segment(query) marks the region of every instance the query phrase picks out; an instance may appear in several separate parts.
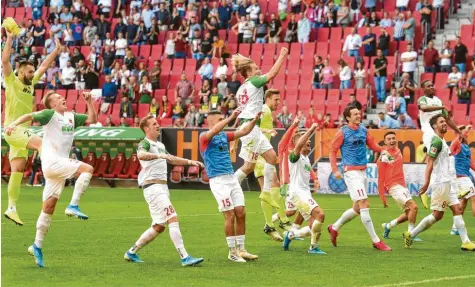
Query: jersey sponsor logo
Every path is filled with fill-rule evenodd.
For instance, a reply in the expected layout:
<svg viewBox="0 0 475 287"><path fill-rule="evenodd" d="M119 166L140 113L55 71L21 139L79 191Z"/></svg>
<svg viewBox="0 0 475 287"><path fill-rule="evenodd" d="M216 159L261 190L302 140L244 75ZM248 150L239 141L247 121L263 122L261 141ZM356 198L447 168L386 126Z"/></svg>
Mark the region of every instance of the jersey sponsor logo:
<svg viewBox="0 0 475 287"><path fill-rule="evenodd" d="M431 147L431 148L430 152L434 154L437 153L437 148L435 147Z"/></svg>
<svg viewBox="0 0 475 287"><path fill-rule="evenodd" d="M249 97L247 93L247 89L244 89L242 95L240 95L238 100L240 105L245 105L249 101Z"/></svg>
<svg viewBox="0 0 475 287"><path fill-rule="evenodd" d="M26 94L32 95L32 91L30 87L26 86L24 86L23 91L23 93L28 93Z"/></svg>
<svg viewBox="0 0 475 287"><path fill-rule="evenodd" d="M308 172L310 172L311 168L310 165L306 165L308 164L304 165L304 169Z"/></svg>

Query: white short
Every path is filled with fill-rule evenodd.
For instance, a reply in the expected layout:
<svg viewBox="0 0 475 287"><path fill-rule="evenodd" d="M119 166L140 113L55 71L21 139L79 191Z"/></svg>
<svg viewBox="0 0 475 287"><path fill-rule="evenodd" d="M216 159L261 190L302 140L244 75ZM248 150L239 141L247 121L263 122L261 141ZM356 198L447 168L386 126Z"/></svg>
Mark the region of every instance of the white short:
<svg viewBox="0 0 475 287"><path fill-rule="evenodd" d="M65 180L70 178L74 176L81 164L81 162L75 159L64 158L58 157L52 158L54 159L43 160L42 164L42 168L43 174L45 178L45 186L43 192L43 201L47 200L48 198L53 197L59 199L63 190L64 190Z"/></svg>
<svg viewBox="0 0 475 287"><path fill-rule="evenodd" d="M313 198L310 192L304 191L291 192L287 195L287 199L292 205L296 207L296 208L305 220L308 221L311 217L311 213L313 209L319 206L315 200Z"/></svg>
<svg viewBox="0 0 475 287"><path fill-rule="evenodd" d="M286 211L298 211L297 206L294 205L291 200L289 196L287 196L286 195L285 200Z"/></svg>
<svg viewBox="0 0 475 287"><path fill-rule="evenodd" d="M248 162L253 163L257 162L258 157L262 154L269 150L273 149L273 148L266 136L262 132L258 126L256 125L251 132L247 135L241 138L241 150L239 154L239 157ZM250 123L248 122L241 125L240 129L241 129Z"/></svg>
<svg viewBox="0 0 475 287"><path fill-rule="evenodd" d="M245 206L245 200L243 192L241 187L234 175L221 175L209 179L210 188L218 204L218 208L220 212L232 210L236 207L241 206Z"/></svg>
<svg viewBox="0 0 475 287"><path fill-rule="evenodd" d="M428 149L426 150L429 151L432 139L435 134L434 130L431 128L425 128L423 131L423 142L424 146Z"/></svg>
<svg viewBox="0 0 475 287"><path fill-rule="evenodd" d="M407 188L400 185L393 185L388 191L388 192L396 203L404 210L408 209L405 206L406 202L412 199L410 193L407 189Z"/></svg>
<svg viewBox="0 0 475 287"><path fill-rule="evenodd" d="M366 199L368 198L366 190L367 183L367 179L366 175L365 170L351 170L353 171L348 171L344 173L344 180L348 190L351 198L353 202L357 202L357 201Z"/></svg>
<svg viewBox="0 0 475 287"><path fill-rule="evenodd" d="M431 190L432 190L431 195L431 205L430 210L445 211L446 207L455 205L459 203L456 192L456 188L455 183L449 182L443 182L445 183L434 184L430 186Z"/></svg>
<svg viewBox="0 0 475 287"><path fill-rule="evenodd" d="M462 197L465 199L469 199L475 195L475 188L473 184L473 183L469 177L458 177L455 181L455 182L457 189L457 195L461 193L463 193L469 191L469 192L466 196Z"/></svg>
<svg viewBox="0 0 475 287"><path fill-rule="evenodd" d="M153 184L143 190L145 200L147 201L149 208L150 214L152 218L152 226L158 224L163 225L170 219L177 216L177 214L170 200L170 196L167 184Z"/></svg>

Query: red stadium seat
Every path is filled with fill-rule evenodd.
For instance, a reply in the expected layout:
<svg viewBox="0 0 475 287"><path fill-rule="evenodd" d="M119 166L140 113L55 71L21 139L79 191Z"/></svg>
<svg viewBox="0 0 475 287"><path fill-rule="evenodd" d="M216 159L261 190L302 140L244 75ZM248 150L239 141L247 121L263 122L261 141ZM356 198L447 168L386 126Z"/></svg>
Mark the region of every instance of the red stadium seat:
<svg viewBox="0 0 475 287"><path fill-rule="evenodd" d="M78 113L82 113L82 114L86 113L86 108L87 106L83 103L79 103L75 105L75 111Z"/></svg>
<svg viewBox="0 0 475 287"><path fill-rule="evenodd" d="M124 179L128 178L132 178L138 174L138 171L140 167L140 163L139 161L136 153L135 153L131 155L131 156L126 162L123 171L123 173L118 175L119 178Z"/></svg>
<svg viewBox="0 0 475 287"><path fill-rule="evenodd" d="M239 44L239 50L238 50L241 55L242 53L242 55L247 57L251 55L250 54L251 44L246 43L243 43Z"/></svg>
<svg viewBox="0 0 475 287"><path fill-rule="evenodd" d="M148 104L139 104L138 111L138 117L141 118L142 118L149 114L150 110L150 105Z"/></svg>
<svg viewBox="0 0 475 287"><path fill-rule="evenodd" d="M3 157L2 155L1 166L1 175L10 175L11 173L11 168L8 156L10 156L9 155L8 151Z"/></svg>
<svg viewBox="0 0 475 287"><path fill-rule="evenodd" d="M174 166L171 173L170 174L170 181L174 183L179 183L182 181L183 177L184 170L184 166Z"/></svg>
<svg viewBox="0 0 475 287"><path fill-rule="evenodd" d="M93 167L97 166L96 165L96 160L97 160L94 152L88 152L87 156L84 159L83 157L83 162L92 166Z"/></svg>
<svg viewBox="0 0 475 287"><path fill-rule="evenodd" d="M326 113L329 113L333 119L337 119L339 115L339 109L340 107L338 103L333 103L331 104L327 104L326 109Z"/></svg>
<svg viewBox="0 0 475 287"><path fill-rule="evenodd" d="M118 153L116 157L111 161L111 164L108 173L104 174L104 178L116 178L122 171L125 165L126 159L125 160L125 155L122 153Z"/></svg>
<svg viewBox="0 0 475 287"><path fill-rule="evenodd" d="M151 45L143 45L140 47L140 51L139 56L142 58L147 59L149 58L151 53L152 47Z"/></svg>
<svg viewBox="0 0 475 287"><path fill-rule="evenodd" d="M189 166L187 170L187 176L185 176L185 179L190 180L198 180L199 178L200 172L200 168L197 166Z"/></svg>
<svg viewBox="0 0 475 287"><path fill-rule="evenodd" d="M10 17L14 18L15 16L16 9L14 8L4 8L5 12L4 16L5 18Z"/></svg>
<svg viewBox="0 0 475 287"><path fill-rule="evenodd" d="M107 153L102 153L100 158L98 160L93 176L96 177L103 177L103 176L107 171L109 166L110 160L110 155Z"/></svg>
<svg viewBox="0 0 475 287"><path fill-rule="evenodd" d="M340 99L340 90L338 89L329 89L328 91L327 100L327 104L338 104L338 103Z"/></svg>
<svg viewBox="0 0 475 287"><path fill-rule="evenodd" d="M314 90L313 91L313 102L314 106L317 105L325 105L326 95L326 90L322 89L316 89Z"/></svg>

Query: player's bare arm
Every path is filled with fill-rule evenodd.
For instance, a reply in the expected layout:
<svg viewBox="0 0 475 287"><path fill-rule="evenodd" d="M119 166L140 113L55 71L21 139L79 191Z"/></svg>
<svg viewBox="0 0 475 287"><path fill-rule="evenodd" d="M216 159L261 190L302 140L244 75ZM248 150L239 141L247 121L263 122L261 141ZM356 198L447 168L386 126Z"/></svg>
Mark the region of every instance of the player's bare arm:
<svg viewBox="0 0 475 287"><path fill-rule="evenodd" d="M10 61L11 54L11 50L13 39L13 34L5 30L5 32L7 35L7 39L4 48L2 52L2 65L3 77L7 77L13 72L12 67Z"/></svg>
<svg viewBox="0 0 475 287"><path fill-rule="evenodd" d="M200 163L202 162L187 159L178 157L171 155L168 154L166 159L169 164L176 165L188 165L195 166L204 167L203 163Z"/></svg>
<svg viewBox="0 0 475 287"><path fill-rule="evenodd" d="M211 140L214 136L218 134L231 122L235 119L237 118L241 111L237 109L233 111L233 113L229 117L219 122L211 129L207 132L206 132L204 136L205 136L207 140Z"/></svg>
<svg viewBox="0 0 475 287"><path fill-rule="evenodd" d="M86 123L87 125L92 124L97 122L97 113L93 104L91 94L90 92L83 92L83 96L86 101L87 108L88 112L88 118L86 121Z"/></svg>
<svg viewBox="0 0 475 287"><path fill-rule="evenodd" d="M249 134L252 130L259 119L260 119L262 112L259 112L251 122L243 128L235 132L234 139L236 140L240 138Z"/></svg>
<svg viewBox="0 0 475 287"><path fill-rule="evenodd" d="M274 78L276 77L280 70L286 58L288 53L288 49L286 48L282 48L280 52L280 54L276 62L268 73L266 74L265 75L267 82L269 82Z"/></svg>
<svg viewBox="0 0 475 287"><path fill-rule="evenodd" d="M38 78L42 76L51 65L52 62L55 61L56 58L60 53L62 46L60 41L57 37L55 40L55 48L52 53L50 53L38 68L36 72L36 74Z"/></svg>
<svg viewBox="0 0 475 287"><path fill-rule="evenodd" d="M139 160L146 161L150 161L158 159L167 159L171 156L167 154L157 154L143 151L139 151L138 155L137 155Z"/></svg>
<svg viewBox="0 0 475 287"><path fill-rule="evenodd" d="M427 159L427 164L425 174L425 178L424 185L420 188L419 193L419 195L421 195L425 193L428 189L433 169L434 163L436 159L430 156L428 156Z"/></svg>
<svg viewBox="0 0 475 287"><path fill-rule="evenodd" d="M314 123L313 123L311 127L306 132L303 136L301 136L295 145L294 150L293 148L293 153L295 156L299 155L302 149L305 145L318 126L318 124Z"/></svg>

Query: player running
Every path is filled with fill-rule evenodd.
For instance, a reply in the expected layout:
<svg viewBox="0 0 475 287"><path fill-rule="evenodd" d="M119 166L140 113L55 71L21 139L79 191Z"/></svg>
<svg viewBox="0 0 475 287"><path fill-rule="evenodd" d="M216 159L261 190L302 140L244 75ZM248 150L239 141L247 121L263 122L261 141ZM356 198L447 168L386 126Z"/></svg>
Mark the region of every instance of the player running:
<svg viewBox="0 0 475 287"><path fill-rule="evenodd" d="M429 122L435 133L432 138L430 147L428 150L427 165L425 175L425 182L418 193L424 194L430 186L432 191L431 200L431 207L432 213L426 217L411 231L407 231L403 233L404 240L406 248L410 248L414 237L429 228L443 217L446 207L449 206L453 213L453 219L462 241L461 249L471 251L475 250L475 243L471 242L468 236L464 221L462 215L462 209L456 194L455 187L456 171L454 159L447 144L444 139L444 136L447 131L447 122L442 114L437 114L431 118Z"/></svg>
<svg viewBox="0 0 475 287"><path fill-rule="evenodd" d="M124 258L128 261L139 263L143 262L139 257L137 252L155 239L160 234L164 232L167 224L169 229L169 235L181 259L182 266L193 266L202 263L204 258L195 258L189 255L185 248L176 212L170 200L170 195L167 184L167 163L174 165L184 165L203 166L201 162L181 158L170 155L163 144L157 140L160 134L160 126L157 121L151 114L141 119L139 126L146 136L138 145L138 156L142 169L138 178L138 183L143 189L144 197L148 204L152 221L151 227L144 232L130 249L124 254Z"/></svg>
<svg viewBox="0 0 475 287"><path fill-rule="evenodd" d="M12 125L13 121L24 115L32 113L35 100L34 93L34 86L40 79L58 55L62 46L57 38L55 42L56 47L53 52L49 54L36 71L33 63L27 61L21 62L15 75L10 62L11 58L11 49L14 35L6 30L7 39L2 52L2 68L6 92L5 113L5 126ZM11 169L11 174L8 184L8 207L4 214L6 218L11 220L18 225L23 225L16 209L16 204L18 200L29 149L41 150L42 142L41 138L28 130L32 121L26 121L17 127L9 135L5 134L5 140L10 145L9 158Z"/></svg>
<svg viewBox="0 0 475 287"><path fill-rule="evenodd" d="M239 54L233 56L232 61L235 70L245 78L245 82L241 85L236 94L239 107L242 111L239 116L241 127L239 128L244 128L258 113L262 111L264 99L264 91L263 87L269 82L276 77L287 56L288 52L287 48L282 48L279 56L276 62L267 74L261 76L261 71L252 60ZM257 160L260 154L264 158L266 162L263 169L264 178L263 187L264 190L270 190L275 172L275 166L277 163L277 156L271 144L259 128L260 122L258 122L256 127L248 135L241 138L242 145L241 150L239 155L245 162L243 166L234 173L240 184L254 169Z"/></svg>
<svg viewBox="0 0 475 287"><path fill-rule="evenodd" d="M295 146L288 157L290 170L290 177L289 192L287 196L294 206L296 206L299 212L308 223L311 232L311 245L307 252L310 254L327 254L319 249L318 245L325 216L323 211L312 197L309 185L311 169L312 169L308 155L311 150L310 142L309 138L316 129L318 125L314 123L308 131L303 134L297 133L293 138L293 142ZM303 229L295 231L286 231L284 234L284 242L283 244L284 250L288 250L291 241L296 237L302 238L308 234L300 231Z"/></svg>
<svg viewBox="0 0 475 287"><path fill-rule="evenodd" d="M262 113L258 112L249 123L240 129L234 132L224 132L222 131L229 123L237 118L240 112L237 108L231 116L225 119L222 113L215 111L209 113L207 118L209 130L200 134L200 151L205 163L205 167L209 180L210 188L218 204L219 211L223 213L225 220L225 234L229 250L228 259L234 262L246 262L246 260L255 260L259 256L248 253L245 248L245 201L243 192L240 185L234 175L234 171L229 151L229 142L236 140L249 134L254 128Z"/></svg>
<svg viewBox="0 0 475 287"><path fill-rule="evenodd" d="M338 180L343 177L337 166L337 151L341 150L343 168L344 168L344 180L353 203L352 208L346 210L338 220L333 224L328 226L328 230L331 236L331 242L336 248L337 244L338 230L345 224L358 215L361 215L361 220L373 242L373 247L382 251L389 251L392 249L384 243L376 234L369 211L369 203L366 190L367 180L365 172L367 166L366 145L373 151L382 153L382 149L368 133L366 128L361 122L361 113L356 106L350 105L345 108L343 115L349 124L342 127L335 136L330 149L330 161L333 174Z"/></svg>
<svg viewBox="0 0 475 287"><path fill-rule="evenodd" d="M75 129L80 126L96 123L97 115L91 98L91 94L87 92L83 93L87 106L88 114L78 114L71 112L67 112L66 100L54 91L49 91L43 98L43 105L47 108L41 111L24 115L12 122L9 126L5 128L5 134L9 136L20 126L24 123L33 121L38 122L43 126L42 157L42 169L45 179L45 187L43 191L43 200L42 211L38 219L36 227L37 231L35 240L33 245L28 248L28 252L35 257L36 264L41 267L44 267L42 251L44 238L50 225L52 216L65 185L65 180L74 176L79 176L75 184L72 201L65 211L68 216L75 216L81 219L86 219L89 217L82 213L78 206L81 195L86 191L93 173L93 167L80 161L68 158L74 138Z"/></svg>
<svg viewBox="0 0 475 287"><path fill-rule="evenodd" d="M400 149L397 147L396 134L391 131L386 133L384 137L385 149L389 154L381 157L377 160L378 174L378 191L385 208L389 207L384 193L388 193L394 200L404 211L398 218L394 219L388 223L383 223L382 227L384 228L384 238L389 238L389 234L392 228L409 220L408 229L411 232L414 228L416 220L418 208L415 202L411 197L410 193L407 189L404 177L403 164L403 158ZM415 240L422 241L416 237Z"/></svg>
<svg viewBox="0 0 475 287"><path fill-rule="evenodd" d="M266 223L263 231L277 241L281 241L283 240L279 233L276 231L272 217L272 207L276 208L281 220L280 227L287 230L290 230L291 224L287 216L286 217L284 202L280 194L280 186L277 175L274 174L270 190L264 188L263 172L266 161L262 156L259 156L254 170L254 174L258 181L261 188L260 200ZM263 106L263 113L260 122L260 128L262 132L270 142L270 138L277 135L277 133L274 129L272 112L276 110L280 103L280 91L275 89L268 89L265 94L265 103Z"/></svg>
<svg viewBox="0 0 475 287"><path fill-rule="evenodd" d="M472 215L475 216L475 189L470 177L470 169L475 170L475 161L471 160L471 151L466 139L467 134L471 129L471 125L459 127L464 137L458 136L451 144L450 149L455 159L456 178L455 183L458 191L457 196L460 202L463 215L469 201L471 198L472 208ZM459 235L454 221L451 231L451 235Z"/></svg>

